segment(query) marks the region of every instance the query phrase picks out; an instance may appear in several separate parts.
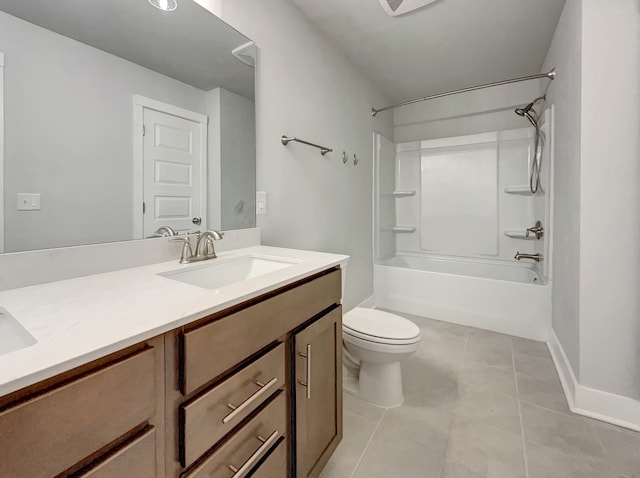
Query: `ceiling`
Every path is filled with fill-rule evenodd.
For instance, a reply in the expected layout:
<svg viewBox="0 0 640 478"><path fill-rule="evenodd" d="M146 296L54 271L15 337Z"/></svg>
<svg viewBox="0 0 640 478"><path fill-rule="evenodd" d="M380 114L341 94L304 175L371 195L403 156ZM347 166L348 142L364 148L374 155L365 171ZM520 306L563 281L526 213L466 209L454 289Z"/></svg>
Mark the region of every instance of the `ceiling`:
<svg viewBox="0 0 640 478"><path fill-rule="evenodd" d="M220 86L247 98L254 98L254 69L234 57L231 52L234 48L247 43L249 39L232 28L192 0L180 0L178 8L173 12L164 12L156 9L145 0L0 0L0 10L22 19L130 61L208 92Z"/></svg>
<svg viewBox="0 0 640 478"><path fill-rule="evenodd" d="M470 86L535 74L540 71L561 13L565 0L440 0L405 16L391 17L386 14L377 0L290 0L324 33L326 37L340 48L393 101L402 101Z"/></svg>

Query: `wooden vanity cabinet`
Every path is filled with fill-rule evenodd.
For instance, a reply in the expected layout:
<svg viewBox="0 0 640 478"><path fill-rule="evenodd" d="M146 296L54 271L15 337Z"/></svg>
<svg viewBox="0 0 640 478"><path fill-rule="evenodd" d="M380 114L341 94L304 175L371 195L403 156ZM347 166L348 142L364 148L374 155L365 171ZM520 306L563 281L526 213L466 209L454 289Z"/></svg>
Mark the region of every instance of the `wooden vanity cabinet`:
<svg viewBox="0 0 640 478"><path fill-rule="evenodd" d="M342 307L340 305L293 336L295 355L295 403L296 469L298 478L317 477L324 467L341 440L343 431L342 422Z"/></svg>
<svg viewBox="0 0 640 478"><path fill-rule="evenodd" d="M232 309L209 317L187 327L176 336L175 390L168 392L167 403L177 407L178 413L172 428L176 431L167 478L225 478L250 476L276 478L317 476L342 437L341 290L341 272L337 267ZM311 355L301 355L311 349ZM300 385L309 381L310 387ZM307 399L307 389L312 395Z"/></svg>
<svg viewBox="0 0 640 478"><path fill-rule="evenodd" d="M287 451L287 444L285 440L282 440L269 455L265 457L263 462L259 466L252 474L250 478L276 478L288 476Z"/></svg>
<svg viewBox="0 0 640 478"><path fill-rule="evenodd" d="M203 392L181 406L179 411L180 435L180 460L183 465L189 465L239 425L253 412L277 392L284 389L286 377L285 370L285 344L279 344L247 366L212 388ZM280 425L280 431L286 430Z"/></svg>
<svg viewBox="0 0 640 478"><path fill-rule="evenodd" d="M206 455L197 466L185 474L185 478L230 478L234 476L244 477L249 475L253 469L262 470L261 460L278 446L280 442L286 440L288 426L286 395L283 391L272 398L248 421L226 439L210 453ZM286 477L286 466L280 475L276 475L272 478Z"/></svg>
<svg viewBox="0 0 640 478"><path fill-rule="evenodd" d="M16 478L90 477L103 478L121 477L120 471L130 463L136 463L137 477L156 476L164 470L164 466L156 467L156 451L162 447L157 441L164 430L163 419L156 414L163 401L162 358L162 347L152 347L145 343L113 355L0 399L0 476Z"/></svg>
<svg viewBox="0 0 640 478"><path fill-rule="evenodd" d="M272 292L264 297L254 299L247 304L242 304L235 310L221 312L189 326L177 337L180 357L178 378L180 391L187 396L244 361L263 348L276 341L285 338L291 331L332 305L339 303L341 296L341 273L338 268L321 274L311 280L307 279L284 290Z"/></svg>
<svg viewBox="0 0 640 478"><path fill-rule="evenodd" d="M185 326L0 398L0 477L25 478L274 478L317 477L342 437L341 271L335 267Z"/></svg>
<svg viewBox="0 0 640 478"><path fill-rule="evenodd" d="M156 478L158 473L156 466L156 441L157 437L155 427L147 427L123 444L113 449L111 453L92 463L86 468L73 475L73 478L122 478L126 477L145 478Z"/></svg>

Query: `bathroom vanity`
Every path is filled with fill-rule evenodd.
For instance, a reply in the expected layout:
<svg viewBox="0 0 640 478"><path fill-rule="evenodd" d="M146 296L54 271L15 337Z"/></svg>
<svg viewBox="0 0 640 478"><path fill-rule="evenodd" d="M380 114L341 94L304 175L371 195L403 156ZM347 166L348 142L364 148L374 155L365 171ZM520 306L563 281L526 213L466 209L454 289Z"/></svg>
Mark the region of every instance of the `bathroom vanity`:
<svg viewBox="0 0 640 478"><path fill-rule="evenodd" d="M0 132L7 131L0 156L0 213L0 254L0 285L0 478L89 477L93 478L316 477L342 437L341 268L349 257L260 246L218 253L218 258L191 264L178 264L179 246L162 239L127 241L178 234L186 253L186 234L226 231L225 248L235 230L255 227L255 43L192 0L181 0L175 13L148 2L4 1L0 9L0 103ZM213 244L204 241L197 258L213 258Z"/></svg>
<svg viewBox="0 0 640 478"><path fill-rule="evenodd" d="M159 264L26 288L0 292L0 304L35 337L37 343L0 356L0 475L18 478L89 477L94 478L149 477L317 477L342 438L341 266L348 257L259 246L221 254L215 265L179 266L175 263ZM250 259L253 270L244 274L249 278L218 288L195 286L171 275L196 272L200 277L230 268ZM263 263L289 261L288 266L269 271ZM49 324L44 324L45 302L51 310Z"/></svg>

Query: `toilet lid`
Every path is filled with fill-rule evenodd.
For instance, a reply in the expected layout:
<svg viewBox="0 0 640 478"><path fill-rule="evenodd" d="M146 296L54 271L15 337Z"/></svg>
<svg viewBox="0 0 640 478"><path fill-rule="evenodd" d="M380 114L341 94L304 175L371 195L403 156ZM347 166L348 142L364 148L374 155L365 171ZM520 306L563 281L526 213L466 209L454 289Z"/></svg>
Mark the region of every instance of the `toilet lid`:
<svg viewBox="0 0 640 478"><path fill-rule="evenodd" d="M343 325L345 332L357 336L364 336L367 340L383 342L388 341L414 341L420 337L420 330L418 326L409 320L394 314L374 309L362 308L355 308L344 315L343 320Z"/></svg>

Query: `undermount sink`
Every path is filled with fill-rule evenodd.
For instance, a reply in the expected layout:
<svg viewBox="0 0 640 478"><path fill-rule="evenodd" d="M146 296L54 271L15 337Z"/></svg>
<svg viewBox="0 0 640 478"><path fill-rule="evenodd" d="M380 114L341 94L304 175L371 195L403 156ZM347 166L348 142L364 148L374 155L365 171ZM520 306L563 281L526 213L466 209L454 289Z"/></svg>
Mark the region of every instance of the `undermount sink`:
<svg viewBox="0 0 640 478"><path fill-rule="evenodd" d="M4 309L0 307L0 355L2 355L31 346L38 341L13 317Z"/></svg>
<svg viewBox="0 0 640 478"><path fill-rule="evenodd" d="M212 259L209 263L183 270L181 269L159 274L161 276L196 286L209 289L217 289L289 267L300 262L293 260L255 255L249 255L231 259Z"/></svg>

